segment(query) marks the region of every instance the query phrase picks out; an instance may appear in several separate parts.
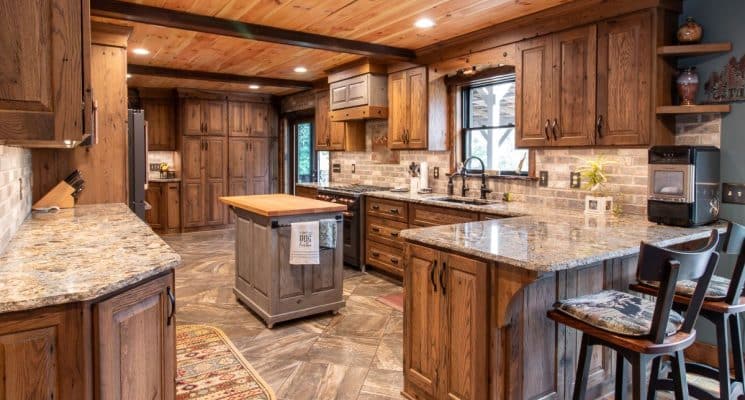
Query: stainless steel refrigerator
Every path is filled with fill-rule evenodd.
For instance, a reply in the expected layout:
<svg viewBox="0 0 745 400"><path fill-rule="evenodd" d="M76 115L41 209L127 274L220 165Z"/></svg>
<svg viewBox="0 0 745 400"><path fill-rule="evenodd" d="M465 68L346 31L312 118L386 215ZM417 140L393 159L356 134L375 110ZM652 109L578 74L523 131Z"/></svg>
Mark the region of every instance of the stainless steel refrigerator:
<svg viewBox="0 0 745 400"><path fill-rule="evenodd" d="M150 207L145 200L148 180L147 161L148 150L147 149L147 133L143 110L138 110L130 109L128 113L128 149L129 205L130 209L143 220L145 219L145 211Z"/></svg>

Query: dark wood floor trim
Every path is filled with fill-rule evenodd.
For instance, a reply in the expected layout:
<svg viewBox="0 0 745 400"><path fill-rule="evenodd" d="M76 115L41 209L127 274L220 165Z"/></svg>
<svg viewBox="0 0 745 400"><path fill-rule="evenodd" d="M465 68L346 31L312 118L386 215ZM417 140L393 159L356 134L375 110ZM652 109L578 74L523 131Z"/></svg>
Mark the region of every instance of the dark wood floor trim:
<svg viewBox="0 0 745 400"><path fill-rule="evenodd" d="M115 0L91 0L91 15L187 30L288 45L369 56L397 59L412 59L415 55L413 50L402 48L297 31L190 13L174 10L131 3Z"/></svg>
<svg viewBox="0 0 745 400"><path fill-rule="evenodd" d="M239 83L254 84L264 86L309 89L313 88L313 83L308 81L302 81L263 77L255 76L250 76L202 71L187 70L143 65L128 64L127 69L127 74L168 77L184 79L191 79L218 82Z"/></svg>

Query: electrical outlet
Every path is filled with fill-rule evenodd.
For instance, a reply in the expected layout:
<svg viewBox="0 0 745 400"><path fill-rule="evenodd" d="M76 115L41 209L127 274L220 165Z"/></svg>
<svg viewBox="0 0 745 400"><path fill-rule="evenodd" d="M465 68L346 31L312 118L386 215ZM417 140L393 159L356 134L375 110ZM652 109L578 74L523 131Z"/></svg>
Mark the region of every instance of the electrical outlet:
<svg viewBox="0 0 745 400"><path fill-rule="evenodd" d="M745 205L745 184L740 184L722 183L722 202L725 203L740 204Z"/></svg>
<svg viewBox="0 0 745 400"><path fill-rule="evenodd" d="M570 175L570 187L573 188L580 188L581 184L581 174L578 172L571 172Z"/></svg>
<svg viewBox="0 0 745 400"><path fill-rule="evenodd" d="M547 187L548 185L549 179L549 175L548 171L540 171L539 174L539 186L543 187Z"/></svg>
<svg viewBox="0 0 745 400"><path fill-rule="evenodd" d="M434 179L438 179L439 177L439 167L434 167L433 170L433 175Z"/></svg>
<svg viewBox="0 0 745 400"><path fill-rule="evenodd" d="M332 166L332 172L335 173L341 173L341 164L335 163Z"/></svg>
<svg viewBox="0 0 745 400"><path fill-rule="evenodd" d="M356 164L351 164L351 172L354 174L356 171Z"/></svg>
<svg viewBox="0 0 745 400"><path fill-rule="evenodd" d="M160 171L160 163L149 163L150 171Z"/></svg>

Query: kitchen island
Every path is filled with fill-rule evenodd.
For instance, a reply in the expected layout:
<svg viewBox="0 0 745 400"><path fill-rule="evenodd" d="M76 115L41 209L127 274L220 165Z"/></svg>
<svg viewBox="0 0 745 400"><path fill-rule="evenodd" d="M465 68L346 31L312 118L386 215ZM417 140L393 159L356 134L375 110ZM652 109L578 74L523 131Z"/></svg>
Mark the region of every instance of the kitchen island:
<svg viewBox="0 0 745 400"><path fill-rule="evenodd" d="M37 398L71 400L102 398L134 398L171 399L175 398L175 311L174 270L181 262L180 257L143 222L123 204L104 204L78 207L47 214L34 213L21 227L0 257L0 374L3 378L1 398Z"/></svg>
<svg viewBox="0 0 745 400"><path fill-rule="evenodd" d="M724 231L725 224L687 229L652 224L640 217L606 218L586 217L578 213L550 213L400 231L405 243L404 394L409 399L570 399L572 394L580 337L576 331L554 323L545 316L557 300L610 289L626 290L635 277L640 240L660 246L683 246L707 238L712 228ZM587 398L600 398L613 392L615 353L605 347L594 354Z"/></svg>
<svg viewBox="0 0 745 400"><path fill-rule="evenodd" d="M344 306L343 293L343 234L342 227L344 205L284 194L220 197L221 201L229 206L236 215L236 278L234 292L240 301L250 308L271 328L275 323L328 311L336 312ZM321 248L317 265L290 265L291 222L317 221L324 219L334 219L336 223L336 245L332 248Z"/></svg>

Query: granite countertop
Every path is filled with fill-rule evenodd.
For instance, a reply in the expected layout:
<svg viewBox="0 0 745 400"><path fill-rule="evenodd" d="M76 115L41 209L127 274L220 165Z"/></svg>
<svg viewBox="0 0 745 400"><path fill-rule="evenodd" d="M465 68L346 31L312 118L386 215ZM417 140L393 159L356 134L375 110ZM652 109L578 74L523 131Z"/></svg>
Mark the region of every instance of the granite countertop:
<svg viewBox="0 0 745 400"><path fill-rule="evenodd" d="M461 198L458 196L448 196L445 194L434 193L428 194L422 194L407 192L376 191L364 193L367 196L384 199L403 201L414 203L482 213L506 217L526 216L536 212L535 208L524 202L506 202L490 200L488 205L481 205L463 204L438 201L435 199L446 197L450 197ZM571 210L565 210L564 213L571 213Z"/></svg>
<svg viewBox="0 0 745 400"><path fill-rule="evenodd" d="M124 204L102 204L98 205L84 205L54 213L34 213L23 224L0 256L0 313L19 311L67 303L92 300L159 274L180 265L181 257L176 253Z"/></svg>

